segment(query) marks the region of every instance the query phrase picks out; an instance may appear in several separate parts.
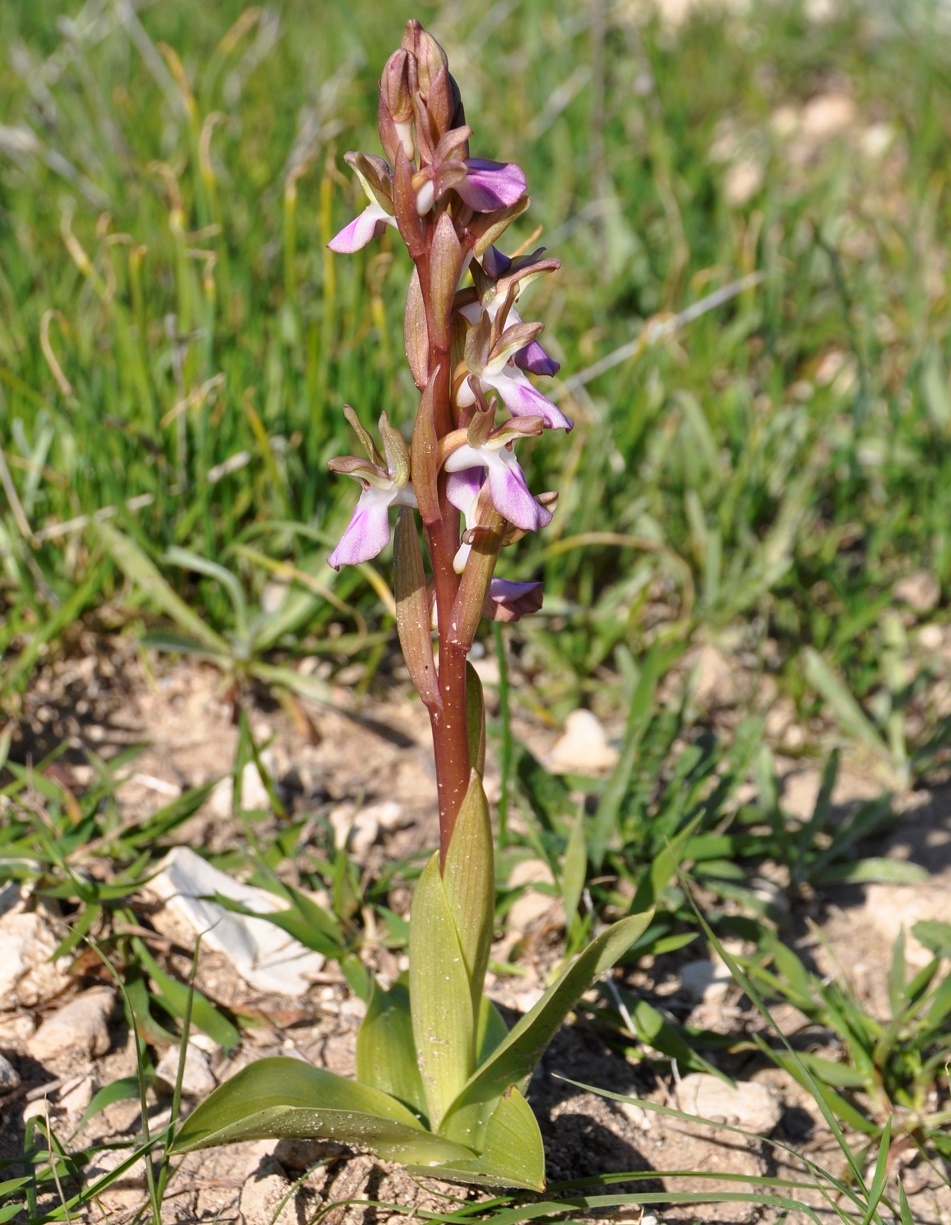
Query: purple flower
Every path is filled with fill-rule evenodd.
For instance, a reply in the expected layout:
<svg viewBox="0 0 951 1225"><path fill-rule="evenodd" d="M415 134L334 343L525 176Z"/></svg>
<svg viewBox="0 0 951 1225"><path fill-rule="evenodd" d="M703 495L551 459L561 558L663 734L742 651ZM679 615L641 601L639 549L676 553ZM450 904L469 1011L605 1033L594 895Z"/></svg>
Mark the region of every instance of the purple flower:
<svg viewBox="0 0 951 1225"><path fill-rule="evenodd" d="M503 435L491 438L477 448L466 443L454 450L445 463L446 471L452 474L465 474L464 481L453 485L448 494L453 504L458 506L468 518L474 505L473 490L476 478L471 474L484 467L493 505L501 516L516 527L526 531L537 531L549 524L553 515L536 500L528 488L525 476L515 456L512 442Z"/></svg>
<svg viewBox="0 0 951 1225"><path fill-rule="evenodd" d="M522 582L493 578L490 583L483 609L483 615L489 619L504 622L515 622L523 616L539 611L542 606L543 595L541 582Z"/></svg>
<svg viewBox="0 0 951 1225"><path fill-rule="evenodd" d="M379 554L390 540L391 532L388 512L390 507L396 505L416 506L416 498L410 485L401 487L392 484L389 489L372 485L368 479L363 479L364 486L350 522L337 546L328 559L328 563L337 570L343 565L357 564L371 559Z"/></svg>
<svg viewBox="0 0 951 1225"><path fill-rule="evenodd" d="M507 308L502 325L507 327L524 322L514 305L524 287L545 273L555 271L560 265L556 259L543 259L544 247L514 261L491 245L481 258L481 263L473 265L472 271L478 301L468 303L460 308L460 313L472 324L478 323L481 312L487 313L490 320L494 323L501 309ZM513 360L520 369L537 375L554 376L561 366L536 339L531 341L514 352Z"/></svg>
<svg viewBox="0 0 951 1225"><path fill-rule="evenodd" d="M513 360L516 366L523 370L537 375L552 376L557 373L560 368L560 363L550 356L539 342L534 340L515 353ZM509 317L511 318L514 312L510 310Z"/></svg>
<svg viewBox="0 0 951 1225"><path fill-rule="evenodd" d="M548 428L563 429L568 433L573 427L573 422L558 409L556 405L535 388L526 375L515 365L514 361L509 360L496 369L493 365L480 372L477 376L484 385L496 390L506 407L513 416L539 416Z"/></svg>
<svg viewBox="0 0 951 1225"><path fill-rule="evenodd" d="M345 227L327 244L329 249L336 253L351 254L364 247L373 239L383 234L387 224L396 226L395 218L379 205L373 202Z"/></svg>
<svg viewBox="0 0 951 1225"><path fill-rule="evenodd" d="M355 564L366 561L378 555L390 540L389 508L394 505L417 506L416 498L409 480L410 468L407 447L401 435L389 425L386 413L381 414L379 427L384 449L382 455L350 407L346 405L344 412L360 439L369 459L352 456L336 458L328 462L332 470L360 481L363 487L351 520L340 541L327 561L335 570L346 564Z"/></svg>
<svg viewBox="0 0 951 1225"><path fill-rule="evenodd" d="M328 244L328 248L337 253L351 254L367 245L372 239L381 235L387 225L397 226L392 203L392 173L387 163L378 156L352 152L346 154L345 159L357 176L370 203L359 215L339 232Z"/></svg>
<svg viewBox="0 0 951 1225"><path fill-rule="evenodd" d="M527 179L521 168L516 163L502 163L480 158L465 159L466 177L454 185L455 191L474 212L490 212L515 205L527 192Z"/></svg>

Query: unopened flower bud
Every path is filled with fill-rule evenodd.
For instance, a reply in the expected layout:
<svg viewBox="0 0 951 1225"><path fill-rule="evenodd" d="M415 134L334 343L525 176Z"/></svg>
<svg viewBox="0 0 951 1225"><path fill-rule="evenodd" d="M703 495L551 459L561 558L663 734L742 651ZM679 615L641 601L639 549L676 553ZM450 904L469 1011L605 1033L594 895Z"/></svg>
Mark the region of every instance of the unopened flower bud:
<svg viewBox="0 0 951 1225"><path fill-rule="evenodd" d="M410 57L406 50L400 49L391 56L386 65L380 81L381 101L393 122L407 159L412 161L415 153L412 122L414 115L410 79Z"/></svg>

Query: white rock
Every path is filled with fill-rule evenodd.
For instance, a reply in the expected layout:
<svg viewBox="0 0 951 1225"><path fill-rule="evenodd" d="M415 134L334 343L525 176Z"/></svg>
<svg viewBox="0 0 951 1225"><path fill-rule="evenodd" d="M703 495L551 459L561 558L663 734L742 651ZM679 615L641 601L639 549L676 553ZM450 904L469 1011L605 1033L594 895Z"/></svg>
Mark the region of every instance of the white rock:
<svg viewBox="0 0 951 1225"><path fill-rule="evenodd" d="M331 812L329 819L334 832L335 846L339 849L349 845L350 852L358 861L364 858L376 840L381 829L388 831L394 829L401 823L403 815L402 805L390 799L381 803L356 808L349 804L340 805Z"/></svg>
<svg viewBox="0 0 951 1225"><path fill-rule="evenodd" d="M309 949L275 925L262 919L230 913L214 901L202 900L214 894L225 896L258 913L270 913L283 908L280 899L264 890L240 883L211 865L187 847L175 847L167 857L162 869L149 883L149 891L157 895L185 928L201 936L203 945L223 954L247 983L259 991L294 996L302 995L324 966L323 956Z"/></svg>
<svg viewBox="0 0 951 1225"><path fill-rule="evenodd" d="M870 926L879 932L890 949L903 928L905 932L906 942L905 956L908 966L913 970L922 969L934 955L918 942L912 931L914 924L923 920L937 920L951 925L951 871L946 870L929 880L910 885L880 883L867 885L863 914Z"/></svg>
<svg viewBox="0 0 951 1225"><path fill-rule="evenodd" d="M60 1086L57 1105L73 1118L78 1119L89 1105L92 1099L94 1088L92 1075L85 1074L71 1078Z"/></svg>
<svg viewBox="0 0 951 1225"><path fill-rule="evenodd" d="M506 922L511 929L523 934L527 932L547 917L552 915L561 904L558 898L533 889L526 889L513 903L506 916Z"/></svg>
<svg viewBox="0 0 951 1225"><path fill-rule="evenodd" d="M680 971L681 987L680 993L690 1001L711 1003L723 999L732 981L732 977L728 969L723 963L705 959L699 959L685 964Z"/></svg>
<svg viewBox="0 0 951 1225"><path fill-rule="evenodd" d="M36 1030L36 1024L31 1016L25 1012L18 1014L0 1014L0 1046L17 1047L24 1045Z"/></svg>
<svg viewBox="0 0 951 1225"><path fill-rule="evenodd" d="M21 1081L20 1075L6 1057L0 1054L0 1092L7 1092L16 1088L20 1085Z"/></svg>
<svg viewBox="0 0 951 1225"><path fill-rule="evenodd" d="M566 720L565 732L553 747L548 759L548 766L553 772L562 773L575 771L594 772L610 770L617 763L618 751L608 741L603 727L596 715L587 710L579 709L571 713Z"/></svg>
<svg viewBox="0 0 951 1225"><path fill-rule="evenodd" d="M62 1007L44 1021L27 1043L28 1052L40 1062L66 1054L99 1056L106 1053L111 1045L108 1024L115 1006L115 992L109 987L96 987L85 992Z"/></svg>
<svg viewBox="0 0 951 1225"><path fill-rule="evenodd" d="M539 858L529 858L518 862L513 868L506 883L509 888L514 889L525 885L542 883L554 884L554 878L550 866L543 860Z"/></svg>
<svg viewBox="0 0 951 1225"><path fill-rule="evenodd" d="M216 1088L216 1081L211 1071L207 1055L190 1041L186 1047L184 1068L182 1078L182 1092L186 1097L202 1099L210 1094ZM171 1091L177 1082L181 1051L177 1048L170 1048L162 1057L156 1067L156 1078Z"/></svg>
<svg viewBox="0 0 951 1225"><path fill-rule="evenodd" d="M652 1124L651 1114L637 1103L625 1101L618 1104L618 1108L624 1117L638 1130L644 1132L651 1130Z"/></svg>
<svg viewBox="0 0 951 1225"><path fill-rule="evenodd" d="M241 775L240 807L243 811L260 810L269 811L271 806L270 796L262 780L256 763L253 759L244 765ZM214 814L224 819L231 816L234 804L234 779L229 775L219 780L213 789L208 801L210 807ZM273 758L266 749L261 755L262 766L269 773L273 772Z"/></svg>
<svg viewBox="0 0 951 1225"><path fill-rule="evenodd" d="M288 1195L292 1185L284 1176L281 1167L272 1157L264 1159L255 1172L245 1183L240 1195L239 1207L242 1220L248 1225L297 1225L299 1218L294 1194Z"/></svg>
<svg viewBox="0 0 951 1225"><path fill-rule="evenodd" d="M711 1123L724 1123L761 1135L768 1135L779 1123L782 1113L782 1105L767 1086L754 1082L738 1082L734 1085L727 1084L714 1075L705 1073L691 1073L680 1081L676 1093L678 1105L684 1112L695 1115Z"/></svg>
<svg viewBox="0 0 951 1225"><path fill-rule="evenodd" d="M11 1010L19 1006L33 1007L53 998L64 991L70 984L65 959L53 963L50 959L59 941L45 915L40 911L26 913L15 907L0 917L0 1010Z"/></svg>
<svg viewBox="0 0 951 1225"><path fill-rule="evenodd" d="M928 571L917 571L899 580L895 585L894 592L895 598L906 604L916 612L925 613L932 611L940 601L940 585L936 575Z"/></svg>

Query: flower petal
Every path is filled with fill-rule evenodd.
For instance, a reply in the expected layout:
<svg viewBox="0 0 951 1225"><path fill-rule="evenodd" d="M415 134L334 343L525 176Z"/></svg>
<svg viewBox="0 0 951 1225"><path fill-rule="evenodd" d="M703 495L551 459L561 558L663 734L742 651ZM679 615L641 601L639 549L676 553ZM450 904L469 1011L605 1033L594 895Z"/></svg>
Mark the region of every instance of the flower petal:
<svg viewBox="0 0 951 1225"><path fill-rule="evenodd" d="M466 161L467 177L456 185L455 189L469 207L478 212L489 212L514 205L524 196L527 189L527 182L524 171L515 163L501 163L484 159L472 158Z"/></svg>
<svg viewBox="0 0 951 1225"><path fill-rule="evenodd" d="M493 578L490 583L482 614L490 619L502 622L513 622L519 620L522 616L539 611L542 606L543 597L542 584L538 582L522 582Z"/></svg>
<svg viewBox="0 0 951 1225"><path fill-rule="evenodd" d="M487 462L489 487L493 503L500 515L515 526L524 530L537 531L551 521L552 514L539 504L529 490L524 474L515 457L514 452L506 448L498 452L484 451Z"/></svg>
<svg viewBox="0 0 951 1225"><path fill-rule="evenodd" d="M480 379L495 389L510 412L515 416L537 416L542 418L547 427L569 431L573 428L573 422L568 418L549 400L532 385L524 373L510 364L497 375L482 374Z"/></svg>
<svg viewBox="0 0 951 1225"><path fill-rule="evenodd" d="M561 364L551 357L537 340L534 340L516 352L513 360L520 369L538 375L552 376L557 373Z"/></svg>
<svg viewBox="0 0 951 1225"><path fill-rule="evenodd" d="M389 507L395 501L393 489L388 491L367 486L361 494L349 525L337 546L328 559L328 563L337 570L344 564L357 564L368 560L378 555L390 540Z"/></svg>
<svg viewBox="0 0 951 1225"><path fill-rule="evenodd" d="M361 249L373 239L383 233L386 224L396 225L395 219L378 204L372 203L343 229L327 244L329 249L337 253L349 254Z"/></svg>
<svg viewBox="0 0 951 1225"><path fill-rule="evenodd" d="M476 499L484 482L485 476L482 467L471 467L458 471L451 471L447 481L446 490L448 499L452 505L462 512L468 522Z"/></svg>

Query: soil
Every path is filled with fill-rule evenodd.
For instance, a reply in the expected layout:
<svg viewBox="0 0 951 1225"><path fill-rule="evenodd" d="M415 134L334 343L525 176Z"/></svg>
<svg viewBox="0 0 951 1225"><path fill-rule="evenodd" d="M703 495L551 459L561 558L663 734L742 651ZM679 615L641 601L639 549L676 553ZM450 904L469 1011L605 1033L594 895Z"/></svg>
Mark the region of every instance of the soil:
<svg viewBox="0 0 951 1225"><path fill-rule="evenodd" d="M765 1086L779 1119L768 1140L742 1137L716 1121L706 1125L598 1096L569 1082L603 1087L661 1108L678 1106L678 1069L618 1050L594 1013L583 1008L555 1037L528 1090L543 1131L550 1184L593 1180L586 1192L703 1190L702 1174L803 1177L803 1157L838 1177L845 1174L843 1157L811 1098L793 1080L749 1050L719 1061L729 1077ZM437 841L428 727L420 707L402 693L359 703L342 687L327 706L278 705L266 694L243 694L242 708L277 787L283 814L264 793L253 816L235 817L220 785L171 840L216 855L249 843L267 847L291 817L310 815L303 832L327 851L348 830L363 881L375 881L401 861L420 862ZM213 669L95 643L82 659L48 666L27 696L14 729L11 760L35 764L60 745L66 748L46 772L80 798L96 777L90 754L105 762L135 744L144 747L121 768L117 823L130 827L190 787L217 781L229 770L240 739L233 696ZM327 1223L372 1225L420 1211L447 1212L484 1193L409 1177L403 1170L334 1144L255 1142L191 1155L179 1163L165 1192L163 1222ZM13 1159L23 1152L25 1118L41 1116L68 1150L88 1149L87 1183L125 1156L144 1129L138 1100L116 1101L75 1131L92 1091L135 1073L134 1043L117 1008L102 1054L32 1056L35 1029L72 999L110 980L96 959L79 952L68 977L28 999L21 990L0 1001L0 1049L20 1078L18 1087L0 1091L0 1158ZM825 972L846 975L873 1014L885 1015L886 972L897 931L925 916L951 921L951 795L937 790L901 796L900 815L874 852L924 864L931 874L926 885L841 889L797 902L789 937ZM221 953L201 952L195 984L221 1007L256 1019L231 1058L212 1048L206 1060L216 1081L263 1054L298 1055L343 1074L351 1073L361 1006L332 962L302 998L264 997L239 979ZM696 999L681 973L695 950L638 967L624 988L643 993L693 1024L733 1035L765 1031L764 1023L732 981ZM519 973L490 979L489 991L510 1018L531 1006L564 950L557 908L536 891L521 932L502 932L495 952L503 961L514 948ZM951 1223L949 1174L908 1148L895 1149L891 1170L903 1180L917 1225ZM144 1166L139 1162L85 1209L86 1219L123 1223L149 1215ZM688 1205L647 1207L645 1221L762 1222L808 1219L747 1203ZM186 981L191 971L187 945L164 921L146 891L134 903L142 935L164 965ZM8 888L3 909L39 914L58 937L68 916L24 887L13 899ZM834 803L842 807L882 787L872 771L860 765L843 770ZM393 977L402 958L368 930L364 956L372 968ZM816 771L791 762L787 800L807 805L818 784ZM517 732L542 758L551 751L558 730L536 726L526 716ZM158 1086L147 1095L152 1130L168 1120L169 1095ZM398 875L390 882L387 904L405 914L410 891ZM837 1219L829 1203L812 1191L797 1195L823 1220ZM794 1033L803 1020L790 1007L775 1014ZM75 1189L64 1185L37 1207L48 1210ZM611 1209L610 1218L640 1221L640 1209ZM612 1172L633 1174L621 1184L597 1183ZM104 865L92 847L87 866L95 875ZM283 869L295 884L295 855L288 855ZM816 1033L812 1049L837 1052ZM497 785L490 766L486 785L491 796ZM32 799L42 815L40 791Z"/></svg>

